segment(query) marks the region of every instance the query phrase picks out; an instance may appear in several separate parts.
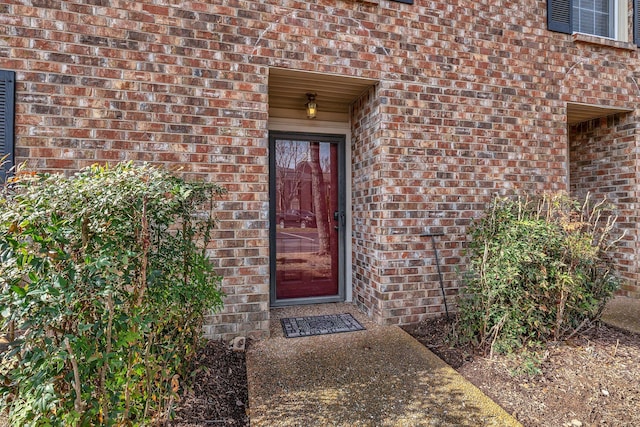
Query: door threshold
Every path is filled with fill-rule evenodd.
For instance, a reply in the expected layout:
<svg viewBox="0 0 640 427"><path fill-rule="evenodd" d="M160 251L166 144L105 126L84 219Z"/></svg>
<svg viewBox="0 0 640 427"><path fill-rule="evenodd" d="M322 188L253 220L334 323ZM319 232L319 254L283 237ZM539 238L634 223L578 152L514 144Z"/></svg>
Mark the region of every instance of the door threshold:
<svg viewBox="0 0 640 427"><path fill-rule="evenodd" d="M345 302L344 297L340 296L329 296L325 297L319 297L297 298L288 299L275 301L271 303L270 308L277 308L293 306L310 305L317 305L333 303L341 303Z"/></svg>

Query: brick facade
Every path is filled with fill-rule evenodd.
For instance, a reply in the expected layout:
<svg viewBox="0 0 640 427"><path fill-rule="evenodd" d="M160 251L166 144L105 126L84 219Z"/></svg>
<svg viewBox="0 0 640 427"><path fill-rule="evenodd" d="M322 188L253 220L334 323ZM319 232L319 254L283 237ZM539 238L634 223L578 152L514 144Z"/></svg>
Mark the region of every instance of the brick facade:
<svg viewBox="0 0 640 427"><path fill-rule="evenodd" d="M0 5L0 69L17 71L16 160L38 170L70 172L96 162L147 161L164 165L190 179L215 180L230 191L219 203L220 226L210 252L224 280L226 310L208 320L205 334L210 337L267 336L269 328L269 204L268 185L269 73L273 67L339 76L368 78L377 81L352 105L349 120L351 130L352 272L353 301L381 324L411 323L444 310L430 241L417 236L424 232L441 232L438 247L447 292L453 297L460 285L458 270L464 270L464 248L467 226L494 194L570 190L579 193L589 190L612 196L621 206L622 226L630 230L618 257L628 295L638 295L638 238L639 120L638 51L633 44L547 31L545 1L501 2L482 0L476 2L415 0L413 5L389 1L323 0L237 0L191 1L145 0L25 1L11 0ZM568 102L630 110L615 117L568 127Z"/></svg>
<svg viewBox="0 0 640 427"><path fill-rule="evenodd" d="M587 121L570 127L570 172L571 194L577 197L585 197L588 191L597 200L608 199L616 206L617 224L616 236L625 235L617 246L614 259L618 273L623 280L620 294L640 298L640 272L638 266L639 246L639 209L638 202L640 178L638 174L640 163L637 130L638 117L631 114L621 116L615 116Z"/></svg>

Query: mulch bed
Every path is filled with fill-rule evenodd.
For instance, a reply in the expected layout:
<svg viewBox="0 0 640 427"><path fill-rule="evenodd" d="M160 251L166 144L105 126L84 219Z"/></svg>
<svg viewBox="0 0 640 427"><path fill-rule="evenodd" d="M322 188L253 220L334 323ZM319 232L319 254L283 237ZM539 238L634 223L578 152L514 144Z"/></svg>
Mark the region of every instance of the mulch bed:
<svg viewBox="0 0 640 427"><path fill-rule="evenodd" d="M183 396L176 409L176 417L169 425L181 427L223 426L243 427L249 426L248 407L248 396L245 353L232 351L223 342L211 341L198 353L192 374L191 387L183 391Z"/></svg>
<svg viewBox="0 0 640 427"><path fill-rule="evenodd" d="M189 387L182 391L182 399L177 403L175 418L167 425L179 427L198 427L219 426L242 427L249 426L248 407L248 395L245 356L243 352L235 352L222 342L210 341L198 353L192 372L192 376ZM0 427L8 427L8 420L0 413ZM4 350L7 346L0 346L0 350Z"/></svg>
<svg viewBox="0 0 640 427"><path fill-rule="evenodd" d="M450 344L450 326L443 318L429 320L404 329L416 338L521 422L525 427L640 426L640 339L640 335L603 325L599 325L566 341L548 344L536 357L535 363L531 364L532 358L500 355L495 355L490 359L475 353L469 348L453 348Z"/></svg>

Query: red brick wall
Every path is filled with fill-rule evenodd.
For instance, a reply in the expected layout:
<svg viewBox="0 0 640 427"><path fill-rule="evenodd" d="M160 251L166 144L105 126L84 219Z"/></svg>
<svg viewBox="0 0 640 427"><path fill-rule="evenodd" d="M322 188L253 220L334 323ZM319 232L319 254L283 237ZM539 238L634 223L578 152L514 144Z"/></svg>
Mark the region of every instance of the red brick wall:
<svg viewBox="0 0 640 427"><path fill-rule="evenodd" d="M220 228L210 252L225 279L226 310L208 322L207 337L268 334L268 68L278 67L377 79L377 87L354 105L352 118L353 182L353 272L354 300L382 323L407 323L443 309L429 241L415 237L425 231L445 233L438 243L448 293L455 294L459 284L456 268L464 270L463 250L467 225L493 194L567 189L566 101L634 108L638 105L638 86L632 72L638 68L638 52L627 45L605 46L546 31L546 2L531 0L516 2L415 0L414 6L382 0L379 4L346 0L226 0L185 2L104 0L78 1L36 0L25 4L13 0L0 5L0 68L17 70L17 158L40 170L69 172L98 161L144 160L166 165L190 178L216 181L228 187L230 193L219 204Z"/></svg>
<svg viewBox="0 0 640 427"><path fill-rule="evenodd" d="M224 185L230 193L218 203L220 226L209 252L224 280L226 310L215 324L211 318L205 332L207 336L264 335L268 329L268 180L266 128L267 114L267 68L258 61L241 60L248 48L239 32L250 32L251 28L236 17L230 26L225 15L236 16L236 8L203 2L190 2L184 7L156 1L30 1L33 6L11 2L0 5L0 68L17 70L17 91L16 156L18 162L26 161L31 169L70 172L96 162L146 161L164 165L190 179L215 181Z"/></svg>
<svg viewBox="0 0 640 427"><path fill-rule="evenodd" d="M615 236L625 235L612 253L616 268L623 282L620 294L627 296L640 297L640 290L638 262L638 226L640 219L638 208L640 159L638 153L638 117L633 114L621 114L616 116L584 122L570 127L570 179L572 195L583 198L588 192L596 200L608 199L616 206L615 215L618 215Z"/></svg>
<svg viewBox="0 0 640 427"><path fill-rule="evenodd" d="M353 276L351 280L353 288L353 300L364 312L377 319L382 319L381 295L387 292L387 287L380 285L379 270L380 266L376 254L378 242L377 231L382 214L377 208L382 198L379 175L378 174L379 166L376 161L380 148L375 141L380 141L381 129L380 101L377 93L379 87L373 87L353 105L351 149L352 161L352 242Z"/></svg>

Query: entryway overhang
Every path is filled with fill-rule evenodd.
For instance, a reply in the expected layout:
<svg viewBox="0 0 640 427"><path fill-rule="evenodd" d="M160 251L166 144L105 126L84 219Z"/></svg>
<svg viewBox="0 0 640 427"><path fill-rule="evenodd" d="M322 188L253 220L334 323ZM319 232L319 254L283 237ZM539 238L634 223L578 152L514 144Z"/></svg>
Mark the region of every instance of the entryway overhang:
<svg viewBox="0 0 640 427"><path fill-rule="evenodd" d="M377 83L377 80L371 79L277 68L270 68L269 73L269 116L281 118L306 119L305 105L308 101L307 94L315 94L315 98L318 108L317 120L343 122L349 122L350 105L359 98L364 92Z"/></svg>
<svg viewBox="0 0 640 427"><path fill-rule="evenodd" d="M586 104L576 103L567 103L567 123L571 125L595 119L623 113L628 113L634 111L633 109L616 107L603 106Z"/></svg>

